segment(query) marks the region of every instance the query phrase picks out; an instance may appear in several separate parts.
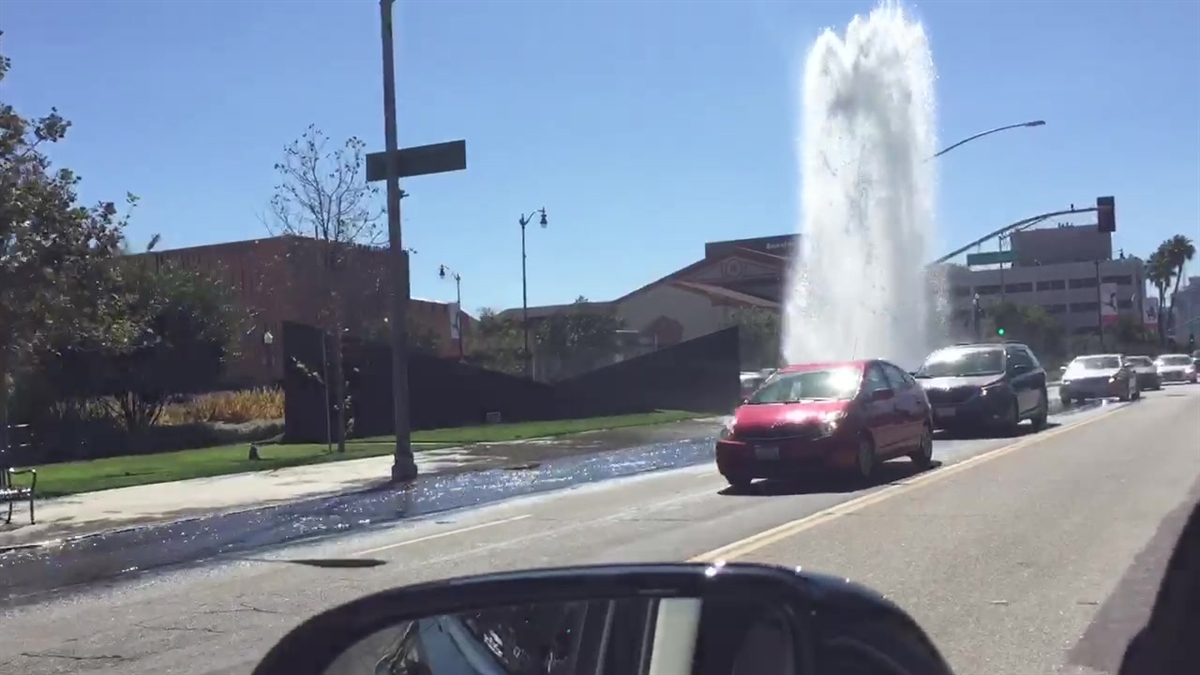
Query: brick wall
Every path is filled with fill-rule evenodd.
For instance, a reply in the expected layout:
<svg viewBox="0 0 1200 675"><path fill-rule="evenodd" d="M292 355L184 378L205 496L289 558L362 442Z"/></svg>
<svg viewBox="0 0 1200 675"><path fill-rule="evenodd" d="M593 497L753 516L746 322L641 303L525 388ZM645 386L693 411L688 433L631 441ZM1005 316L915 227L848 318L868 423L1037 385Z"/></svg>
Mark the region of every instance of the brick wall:
<svg viewBox="0 0 1200 675"><path fill-rule="evenodd" d="M278 380L282 375L282 322L291 321L312 325L330 325L329 313L335 303L323 300L334 293L348 333L358 334L378 325L389 313L390 270L386 248L354 247L347 250L340 282L334 285L324 275L323 254L326 246L318 240L292 236L282 236L138 254L152 258L156 265L171 264L212 273L231 288L247 319L241 331L239 355L231 360L227 373L232 384L259 385ZM430 331L437 335L440 355L457 357L457 344L450 339L450 304L415 299L410 302L408 319L410 327ZM468 333L471 325L469 317L462 318L463 330ZM274 339L270 346L263 341L268 331Z"/></svg>

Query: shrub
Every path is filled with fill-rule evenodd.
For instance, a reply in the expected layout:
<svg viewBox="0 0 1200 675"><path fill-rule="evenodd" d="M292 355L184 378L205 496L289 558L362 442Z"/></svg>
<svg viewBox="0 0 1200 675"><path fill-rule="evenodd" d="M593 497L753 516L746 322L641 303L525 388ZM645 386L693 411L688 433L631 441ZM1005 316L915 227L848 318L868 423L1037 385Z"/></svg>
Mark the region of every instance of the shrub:
<svg viewBox="0 0 1200 675"><path fill-rule="evenodd" d="M280 420L284 417L284 394L282 390L273 388L259 388L232 392L220 392L195 396L180 402L169 404L164 411L160 424L173 425L204 423L244 424L250 422Z"/></svg>

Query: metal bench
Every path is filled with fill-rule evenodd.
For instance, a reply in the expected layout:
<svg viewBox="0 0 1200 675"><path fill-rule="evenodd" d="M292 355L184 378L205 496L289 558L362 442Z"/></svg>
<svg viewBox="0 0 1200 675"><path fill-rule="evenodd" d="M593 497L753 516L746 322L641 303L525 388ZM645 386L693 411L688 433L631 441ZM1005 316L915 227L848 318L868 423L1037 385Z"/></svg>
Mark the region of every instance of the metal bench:
<svg viewBox="0 0 1200 675"><path fill-rule="evenodd" d="M7 502L8 508L6 524L11 523L14 511L15 503L26 500L28 501L29 518L32 525L35 521L35 495L37 479L37 473L35 469L0 468L0 502ZM25 475L30 476L28 485L17 485L14 481L14 477Z"/></svg>
<svg viewBox="0 0 1200 675"><path fill-rule="evenodd" d="M27 500L30 520L30 525L35 523L35 498L37 479L37 473L35 469L29 468L15 468L10 464L11 457L4 452L0 452L0 504L7 503L8 511L5 524L11 524L15 503ZM31 440L28 436L30 431L28 425L14 425L9 427L11 445L15 448L28 448ZM28 485L19 485L14 479L21 476L28 476ZM23 443L16 443L15 437L23 433L26 437Z"/></svg>

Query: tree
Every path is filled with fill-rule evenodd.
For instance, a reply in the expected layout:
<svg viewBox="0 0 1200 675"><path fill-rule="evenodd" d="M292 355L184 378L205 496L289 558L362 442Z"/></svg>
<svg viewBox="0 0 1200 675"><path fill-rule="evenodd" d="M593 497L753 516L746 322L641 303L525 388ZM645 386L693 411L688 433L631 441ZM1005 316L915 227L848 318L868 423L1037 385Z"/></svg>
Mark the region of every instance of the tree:
<svg viewBox="0 0 1200 675"><path fill-rule="evenodd" d="M579 296L566 311L556 313L542 320L534 332L534 340L539 352L564 364L575 363L575 367L563 368L566 373L590 366L597 361L615 353L617 346L617 333L622 327L622 321L609 311L595 308L586 297Z"/></svg>
<svg viewBox="0 0 1200 675"><path fill-rule="evenodd" d="M486 307L479 310L479 317L468 336L465 348L468 361L484 368L515 375L523 372L523 337L520 321L510 317L503 317L491 309Z"/></svg>
<svg viewBox="0 0 1200 675"><path fill-rule="evenodd" d="M1167 314L1166 305L1167 290L1170 286L1175 275L1175 266L1166 253L1165 243L1149 256L1146 262L1146 278L1156 290L1159 301L1159 310L1157 320L1157 331L1160 344L1166 344L1166 318Z"/></svg>
<svg viewBox="0 0 1200 675"><path fill-rule="evenodd" d="M347 308L356 304L344 302L348 293L364 291L348 287L348 259L358 247L379 244L382 235L380 220L384 212L376 200L378 190L365 181L364 141L352 137L339 146L331 147L328 138L313 125L302 136L285 148L283 160L274 166L281 179L272 198L268 228L275 233L311 238L320 242L321 253L314 272L320 297L316 298L320 327L333 339L332 358L323 381L332 383L337 419L335 429L338 452L344 452L347 416L346 384L343 372L343 339L348 323L360 324L364 317L347 317Z"/></svg>
<svg viewBox="0 0 1200 675"><path fill-rule="evenodd" d="M1066 350L1064 331L1060 323L1040 306L1021 305L1007 301L1003 301L986 310L995 330L1004 329L1004 338L1021 341L1034 349L1034 351L1045 356L1065 354Z"/></svg>
<svg viewBox="0 0 1200 675"><path fill-rule="evenodd" d="M1196 249L1192 241L1184 235L1174 235L1159 246L1165 260L1174 270L1174 286L1171 296L1171 317L1175 314L1175 301L1185 274L1184 269L1185 265L1195 257Z"/></svg>
<svg viewBox="0 0 1200 675"><path fill-rule="evenodd" d="M76 339L60 346L43 364L43 374L55 384L56 394L78 397L105 397L112 417L120 421L127 431L140 432L157 423L165 405L174 395L206 392L218 384L225 364L235 344L241 321L232 293L223 283L203 273L171 266L153 267L147 258L129 257L118 264L119 277L111 292L118 300L112 311L130 330L97 339Z"/></svg>
<svg viewBox="0 0 1200 675"><path fill-rule="evenodd" d="M103 324L110 297L106 292L112 270L107 263L118 249L125 220L111 201L88 208L80 206L76 194L79 177L65 167L55 170L42 147L62 140L71 124L54 110L40 118L24 118L11 105L0 101L0 453L8 447L8 398L13 370L58 335L91 335ZM0 83L6 76L12 62L0 53Z"/></svg>
<svg viewBox="0 0 1200 675"><path fill-rule="evenodd" d="M1135 349L1154 342L1155 335L1147 329L1140 317L1129 316L1127 313L1119 316L1112 329L1112 333L1116 341L1122 346L1129 349Z"/></svg>
<svg viewBox="0 0 1200 675"><path fill-rule="evenodd" d="M726 326L739 326L739 344L740 358L743 368L756 370L778 366L781 358L781 324L779 312L766 307L746 306L735 309L726 322Z"/></svg>

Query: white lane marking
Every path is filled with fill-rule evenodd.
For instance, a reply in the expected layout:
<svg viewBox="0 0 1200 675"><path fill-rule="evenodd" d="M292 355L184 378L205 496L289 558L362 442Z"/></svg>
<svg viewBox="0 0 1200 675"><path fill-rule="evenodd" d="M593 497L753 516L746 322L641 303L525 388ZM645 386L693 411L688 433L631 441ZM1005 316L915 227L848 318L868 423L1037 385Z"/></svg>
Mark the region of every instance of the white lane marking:
<svg viewBox="0 0 1200 675"><path fill-rule="evenodd" d="M525 514L500 520L488 522L407 540L352 553L351 556L363 556L409 545L447 537L522 520L530 518L533 514Z"/></svg>

